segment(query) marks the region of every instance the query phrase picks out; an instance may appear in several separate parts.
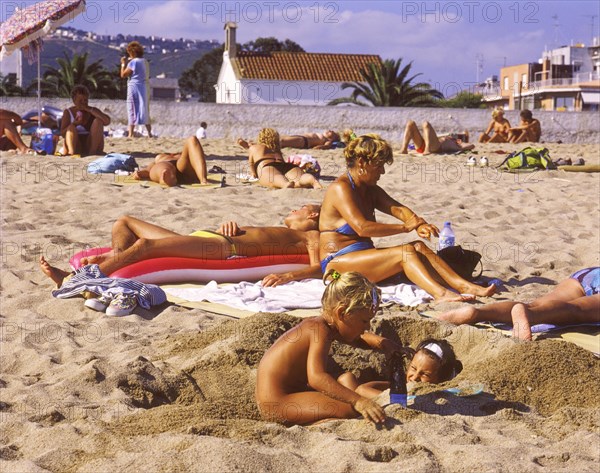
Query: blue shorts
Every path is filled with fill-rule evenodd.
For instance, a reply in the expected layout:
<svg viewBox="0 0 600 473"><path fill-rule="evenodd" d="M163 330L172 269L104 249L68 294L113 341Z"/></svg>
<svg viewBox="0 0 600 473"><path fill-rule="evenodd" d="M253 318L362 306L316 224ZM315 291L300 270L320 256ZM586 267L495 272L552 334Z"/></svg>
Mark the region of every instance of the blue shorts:
<svg viewBox="0 0 600 473"><path fill-rule="evenodd" d="M600 293L600 267L593 267L580 270L570 276L572 279L576 279L582 286L585 292L586 296L589 296Z"/></svg>

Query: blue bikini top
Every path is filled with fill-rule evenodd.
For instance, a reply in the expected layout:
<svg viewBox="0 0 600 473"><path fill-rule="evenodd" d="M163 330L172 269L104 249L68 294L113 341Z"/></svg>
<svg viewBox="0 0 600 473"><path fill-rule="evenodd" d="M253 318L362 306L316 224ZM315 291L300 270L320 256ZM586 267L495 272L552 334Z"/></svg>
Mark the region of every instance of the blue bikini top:
<svg viewBox="0 0 600 473"><path fill-rule="evenodd" d="M343 225L334 230L326 230L326 232L335 232L343 235L350 236L354 236L358 237L358 235L351 226L347 223ZM353 179L349 171L348 170L347 175L351 185L351 186L354 191L356 187Z"/></svg>

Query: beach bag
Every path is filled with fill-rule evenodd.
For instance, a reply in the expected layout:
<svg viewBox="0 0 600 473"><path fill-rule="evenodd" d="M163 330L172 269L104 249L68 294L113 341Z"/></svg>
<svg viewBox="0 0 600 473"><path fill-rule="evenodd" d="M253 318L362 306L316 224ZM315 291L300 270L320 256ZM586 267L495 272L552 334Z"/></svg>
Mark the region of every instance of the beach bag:
<svg viewBox="0 0 600 473"><path fill-rule="evenodd" d="M480 277L483 272L483 266L481 262L481 254L472 250L465 250L459 245L447 247L437 252L437 255L443 259L458 275L467 280L472 281ZM478 273L474 275L475 269L480 266Z"/></svg>
<svg viewBox="0 0 600 473"><path fill-rule="evenodd" d="M520 151L509 154L503 162L498 166L507 169L556 169L556 165L553 163L547 148L542 148L526 147Z"/></svg>
<svg viewBox="0 0 600 473"><path fill-rule="evenodd" d="M116 153L110 153L105 156L92 161L88 166L88 174L113 173L118 170L133 172L138 165L135 160L131 155Z"/></svg>

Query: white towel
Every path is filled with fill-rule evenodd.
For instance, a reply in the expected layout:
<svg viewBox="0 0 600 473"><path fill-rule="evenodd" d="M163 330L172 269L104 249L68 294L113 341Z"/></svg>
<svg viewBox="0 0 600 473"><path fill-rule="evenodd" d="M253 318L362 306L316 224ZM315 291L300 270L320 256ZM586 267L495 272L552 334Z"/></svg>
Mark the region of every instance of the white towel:
<svg viewBox="0 0 600 473"><path fill-rule="evenodd" d="M169 287L163 288L168 294L193 302L207 301L222 304L239 309L260 312L268 312L277 313L295 309L315 309L321 307L321 300L325 287L320 279L308 279L301 281L296 281L274 287L262 287L261 283L242 282L237 284L219 285L214 281L209 282L206 286L179 288ZM414 286L406 284L399 284L395 286L387 286L382 288L382 298L384 303L391 302L412 307L431 300L431 296L424 291Z"/></svg>

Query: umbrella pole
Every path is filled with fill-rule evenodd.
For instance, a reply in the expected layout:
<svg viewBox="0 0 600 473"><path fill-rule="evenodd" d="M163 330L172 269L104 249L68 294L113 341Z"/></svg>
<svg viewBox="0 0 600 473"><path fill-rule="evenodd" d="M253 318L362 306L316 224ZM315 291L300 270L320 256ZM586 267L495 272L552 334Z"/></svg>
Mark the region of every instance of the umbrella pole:
<svg viewBox="0 0 600 473"><path fill-rule="evenodd" d="M40 47L37 47L37 84L38 118L38 128L41 128L41 71L41 63L40 65L41 58Z"/></svg>

